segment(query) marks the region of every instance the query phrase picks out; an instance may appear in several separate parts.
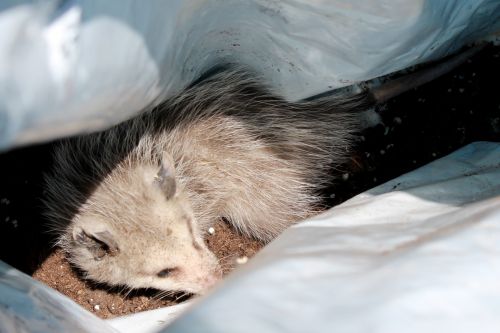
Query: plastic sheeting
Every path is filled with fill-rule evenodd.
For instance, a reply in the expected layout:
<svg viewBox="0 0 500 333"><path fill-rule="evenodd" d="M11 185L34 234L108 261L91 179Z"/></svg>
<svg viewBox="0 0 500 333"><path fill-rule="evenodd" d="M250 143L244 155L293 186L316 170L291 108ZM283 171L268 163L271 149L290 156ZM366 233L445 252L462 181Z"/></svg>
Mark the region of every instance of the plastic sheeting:
<svg viewBox="0 0 500 333"><path fill-rule="evenodd" d="M500 144L482 142L472 144L446 157L357 196L319 216L288 229L202 303L170 326L165 332L474 332L499 332L500 321Z"/></svg>
<svg viewBox="0 0 500 333"><path fill-rule="evenodd" d="M43 284L35 280L0 261L0 332L7 333L20 333L81 332L112 333L117 331L113 329L102 320L85 310L71 300Z"/></svg>
<svg viewBox="0 0 500 333"><path fill-rule="evenodd" d="M311 1L237 0L204 0L142 1L136 0L78 1L8 1L0 3L0 132L0 149L106 127L130 117L160 100L179 91L211 66L228 60L247 65L263 75L279 93L291 100L306 98L335 88L370 79L449 54L463 45L500 30L500 2L496 0L460 0L454 1L408 0L380 0L376 1L348 0Z"/></svg>

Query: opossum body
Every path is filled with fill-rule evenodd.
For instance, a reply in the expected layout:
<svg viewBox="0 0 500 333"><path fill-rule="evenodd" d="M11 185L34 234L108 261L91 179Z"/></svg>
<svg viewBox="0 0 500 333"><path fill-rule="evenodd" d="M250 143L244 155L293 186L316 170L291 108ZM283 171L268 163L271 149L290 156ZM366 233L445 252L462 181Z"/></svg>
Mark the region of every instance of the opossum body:
<svg viewBox="0 0 500 333"><path fill-rule="evenodd" d="M217 260L204 244L203 233L217 219L223 217L242 233L267 242L290 225L315 213L320 202L319 190L330 181L329 171L344 162L358 124L358 116L353 110L366 109L374 103L368 94L290 103L276 96L252 75L240 70L225 70L194 84L153 110L101 133L77 137L64 141L56 148L54 172L47 178L47 199L48 213L54 222L54 229L60 233L59 242L71 261L85 272L90 279L114 285L124 285L135 288L144 287L200 293L220 277Z"/></svg>

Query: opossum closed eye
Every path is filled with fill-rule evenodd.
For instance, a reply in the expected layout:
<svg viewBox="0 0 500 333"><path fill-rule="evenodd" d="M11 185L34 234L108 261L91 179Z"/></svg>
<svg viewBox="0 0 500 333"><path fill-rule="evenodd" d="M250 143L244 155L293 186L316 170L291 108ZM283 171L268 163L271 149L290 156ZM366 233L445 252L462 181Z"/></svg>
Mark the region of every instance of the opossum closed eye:
<svg viewBox="0 0 500 333"><path fill-rule="evenodd" d="M157 276L161 278L169 276L172 273L178 270L178 268L176 267L172 268L166 268L157 273Z"/></svg>
<svg viewBox="0 0 500 333"><path fill-rule="evenodd" d="M81 228L75 228L73 231L73 240L81 245L85 246L94 256L94 260L101 260L105 255L109 255L113 256L117 254L119 250L118 246L108 231L99 232L89 235Z"/></svg>

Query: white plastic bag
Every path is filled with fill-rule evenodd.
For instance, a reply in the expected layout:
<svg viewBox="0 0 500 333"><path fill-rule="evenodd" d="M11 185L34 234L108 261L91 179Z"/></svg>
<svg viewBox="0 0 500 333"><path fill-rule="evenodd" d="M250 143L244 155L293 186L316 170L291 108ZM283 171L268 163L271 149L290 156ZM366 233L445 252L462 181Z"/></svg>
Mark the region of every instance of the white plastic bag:
<svg viewBox="0 0 500 333"><path fill-rule="evenodd" d="M25 333L73 332L111 333L118 332L105 322L82 308L71 300L48 287L0 261L0 332L11 333Z"/></svg>
<svg viewBox="0 0 500 333"><path fill-rule="evenodd" d="M317 217L291 227L265 248L250 262L227 280L221 288L165 330L165 332L462 332L497 332L500 325L500 210L500 144L480 142L472 144L448 156L357 196Z"/></svg>
<svg viewBox="0 0 500 333"><path fill-rule="evenodd" d="M166 97L178 92L195 78L214 65L229 61L245 64L259 72L287 99L298 100L335 88L387 74L415 64L447 55L464 45L500 30L500 2L496 0L461 0L452 2L423 0L381 0L368 2L359 0L306 1L236 0L186 0L160 1L119 0L57 1L53 0L26 4L22 1L9 1L1 6L0 19L0 149L106 127L128 118Z"/></svg>

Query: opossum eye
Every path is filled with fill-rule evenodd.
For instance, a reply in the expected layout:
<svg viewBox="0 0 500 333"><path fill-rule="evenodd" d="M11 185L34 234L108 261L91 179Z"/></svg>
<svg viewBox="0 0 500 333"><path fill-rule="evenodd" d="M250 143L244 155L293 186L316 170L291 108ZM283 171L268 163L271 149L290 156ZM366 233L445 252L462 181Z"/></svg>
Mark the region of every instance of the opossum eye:
<svg viewBox="0 0 500 333"><path fill-rule="evenodd" d="M164 153L162 157L160 169L155 179L155 180L164 194L167 200L174 196L176 189L175 172L174 163L168 154Z"/></svg>
<svg viewBox="0 0 500 333"><path fill-rule="evenodd" d="M82 229L77 227L73 232L73 239L78 243L86 247L93 255L95 260L98 261L102 259L106 255L114 256L118 254L119 250L118 245L109 231L105 231L89 233Z"/></svg>
<svg viewBox="0 0 500 333"><path fill-rule="evenodd" d="M168 276L172 273L178 269L175 267L173 268L168 268L164 269L157 273L157 276L161 278L164 278Z"/></svg>

